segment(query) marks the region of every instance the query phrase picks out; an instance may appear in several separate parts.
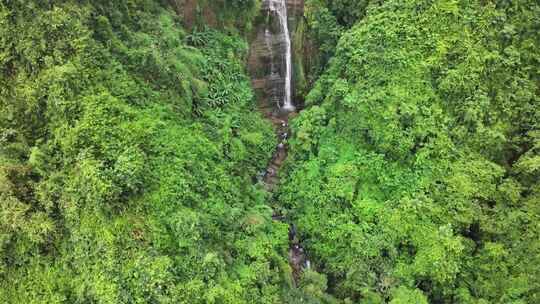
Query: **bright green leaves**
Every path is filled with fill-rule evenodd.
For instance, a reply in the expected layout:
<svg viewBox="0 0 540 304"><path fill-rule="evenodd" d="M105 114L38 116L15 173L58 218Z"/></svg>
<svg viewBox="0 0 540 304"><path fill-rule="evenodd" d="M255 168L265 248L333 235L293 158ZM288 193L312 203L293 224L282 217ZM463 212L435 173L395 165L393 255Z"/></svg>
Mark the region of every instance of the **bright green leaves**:
<svg viewBox="0 0 540 304"><path fill-rule="evenodd" d="M157 1L96 1L84 4L74 1L11 2L0 5L0 85L0 258L1 302L190 303L279 303L280 287L290 285L290 270L285 259L287 248L287 225L273 223L266 202L267 194L252 185L252 179L265 165L276 144L271 125L262 119L253 106L253 94L243 66L248 44L238 35L209 29L187 37L178 17ZM249 1L234 4L252 10L256 3Z"/></svg>
<svg viewBox="0 0 540 304"><path fill-rule="evenodd" d="M144 153L139 149L135 147L129 147L122 151L116 160L111 173L115 184L123 186L123 195L129 195L142 192L147 181L145 178L148 173L144 163L145 163L146 157Z"/></svg>
<svg viewBox="0 0 540 304"><path fill-rule="evenodd" d="M539 7L534 2L497 4L452 1L424 2L390 1L369 5L363 18L359 21L357 13L364 2L333 1L307 1L307 14L315 38L326 37L320 43L321 51L335 55L306 99L307 108L293 121L294 137L290 140L292 150L288 177L279 199L290 208L304 237L306 247L322 271L329 275L331 290L342 299L363 298L364 302L416 303L461 301L465 303L500 302L537 302L537 270L531 268L538 256L538 211L538 149L536 131L538 127L538 79L537 66L538 48L532 49L534 38L538 41L537 18ZM324 49L333 42L331 33L340 37L336 48ZM336 24L351 26L349 30L336 30Z"/></svg>
<svg viewBox="0 0 540 304"><path fill-rule="evenodd" d="M324 125L326 120L326 113L325 109L317 106L315 106L303 112L303 115L294 121L294 127L296 130L296 135L293 141L291 141L292 150L298 150L308 154L318 149L319 140L324 129ZM298 155L302 155L299 152Z"/></svg>
<svg viewBox="0 0 540 304"><path fill-rule="evenodd" d="M393 304L406 304L410 303L425 304L429 303L427 297L420 290L416 289L409 289L405 287L400 287L392 291L392 300L388 303Z"/></svg>
<svg viewBox="0 0 540 304"><path fill-rule="evenodd" d="M395 276L401 279L410 286L417 282L427 279L443 288L452 286L460 270L464 252L464 246L459 238L455 237L449 226L442 226L437 229L433 227L425 228L418 225L411 234L405 238L413 238L412 246L415 251L413 261L398 262L395 267L396 272Z"/></svg>

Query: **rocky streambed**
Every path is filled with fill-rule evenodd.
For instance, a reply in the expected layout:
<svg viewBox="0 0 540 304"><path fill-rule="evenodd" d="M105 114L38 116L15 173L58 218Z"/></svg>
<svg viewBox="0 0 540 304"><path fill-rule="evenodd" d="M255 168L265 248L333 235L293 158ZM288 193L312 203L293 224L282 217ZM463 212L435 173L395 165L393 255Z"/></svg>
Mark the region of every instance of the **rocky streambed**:
<svg viewBox="0 0 540 304"><path fill-rule="evenodd" d="M263 183L266 190L270 192L274 191L279 186L280 178L280 171L287 157L289 145L287 141L290 135L289 119L295 116L297 112L284 112L270 108L260 108L266 118L270 120L274 126L278 143L265 171L261 173L260 179ZM288 260L293 273L293 277L295 284L299 281L302 273L305 269L309 269L311 265L306 252L302 245L295 225L276 208L274 211L273 220L289 223L289 241Z"/></svg>

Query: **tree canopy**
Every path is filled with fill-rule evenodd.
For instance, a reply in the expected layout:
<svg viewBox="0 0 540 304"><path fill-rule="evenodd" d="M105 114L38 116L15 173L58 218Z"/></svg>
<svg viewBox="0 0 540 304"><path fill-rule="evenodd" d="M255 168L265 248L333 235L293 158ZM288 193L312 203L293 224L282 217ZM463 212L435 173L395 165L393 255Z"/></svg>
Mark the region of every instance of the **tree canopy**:
<svg viewBox="0 0 540 304"><path fill-rule="evenodd" d="M255 179L266 167L278 142L271 123L259 113L246 66L252 22L263 6L261 0L182 1L122 0L112 1L0 0L0 301L4 303L311 303L315 304L436 303L540 303L540 3L530 0L508 1L305 0L305 18L297 23L293 46L297 66L310 61L310 74L304 79L304 66L294 67L307 93L302 111L291 121L288 154L277 190L269 194ZM289 260L291 223L310 262L295 282ZM311 58L302 58L302 46L309 46ZM272 219L276 208L288 223Z"/></svg>
<svg viewBox="0 0 540 304"><path fill-rule="evenodd" d="M168 5L153 1L2 1L0 5L0 201L0 300L4 303L275 303L287 284L287 225L270 221L272 212L266 204L266 194L252 184L252 177L265 166L275 143L272 128L254 109L253 95L243 63L248 47L240 32L230 28L219 31L208 27L188 30ZM243 10L255 4L237 0L237 10Z"/></svg>
<svg viewBox="0 0 540 304"><path fill-rule="evenodd" d="M307 107L294 122L294 135L288 165L288 176L281 189L280 200L288 206L320 271L329 277L329 290L340 298L360 303L478 303L534 303L539 301L540 254L538 238L540 173L537 169L539 122L539 51L540 6L535 1L497 2L467 1L398 1L371 2L367 8L340 10L341 2L307 1L312 7L314 37L322 40L319 45L333 55L326 69L306 99ZM334 49L320 32L328 27L319 20L334 20L331 27L341 27ZM355 17L355 24L342 21Z"/></svg>

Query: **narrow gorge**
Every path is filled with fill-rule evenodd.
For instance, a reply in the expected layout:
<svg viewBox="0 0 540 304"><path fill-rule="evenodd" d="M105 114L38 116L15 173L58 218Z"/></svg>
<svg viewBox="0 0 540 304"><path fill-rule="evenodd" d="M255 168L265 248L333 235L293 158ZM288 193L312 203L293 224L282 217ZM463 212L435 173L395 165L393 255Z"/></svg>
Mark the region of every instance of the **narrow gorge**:
<svg viewBox="0 0 540 304"><path fill-rule="evenodd" d="M401 0L142 0L88 1L70 0L0 0L0 303L199 304L435 304L540 303L540 39L540 2L536 0L505 1Z"/></svg>
<svg viewBox="0 0 540 304"><path fill-rule="evenodd" d="M301 108L293 101L293 48L289 23L295 25L296 19L303 14L303 3L299 1L273 0L266 0L262 2L261 14L264 20L257 25L255 38L251 45L249 66L252 76L253 87L258 93L259 108L265 117L273 123L278 143L272 157L265 171L261 172L258 179L263 183L266 190L272 192L279 184L280 170L286 160L289 146L287 142L290 136L289 119L295 116ZM274 210L273 220L282 221L289 223L289 248L288 259L292 270L295 285L300 278L303 269L311 267L310 262L298 236L295 224L281 214L279 210Z"/></svg>

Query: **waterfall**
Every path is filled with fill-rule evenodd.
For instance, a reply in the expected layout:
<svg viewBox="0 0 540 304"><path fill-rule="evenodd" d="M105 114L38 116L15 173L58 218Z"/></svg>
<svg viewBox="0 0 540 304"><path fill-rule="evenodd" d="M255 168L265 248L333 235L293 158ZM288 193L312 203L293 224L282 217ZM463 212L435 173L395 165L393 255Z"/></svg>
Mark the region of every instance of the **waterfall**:
<svg viewBox="0 0 540 304"><path fill-rule="evenodd" d="M279 22L281 30L281 36L283 37L283 41L285 45L285 66L284 87L283 106L283 110L288 111L294 111L295 109L292 100L291 84L292 78L292 53L290 35L288 27L287 6L285 0L268 0L269 6L269 10L277 15Z"/></svg>

